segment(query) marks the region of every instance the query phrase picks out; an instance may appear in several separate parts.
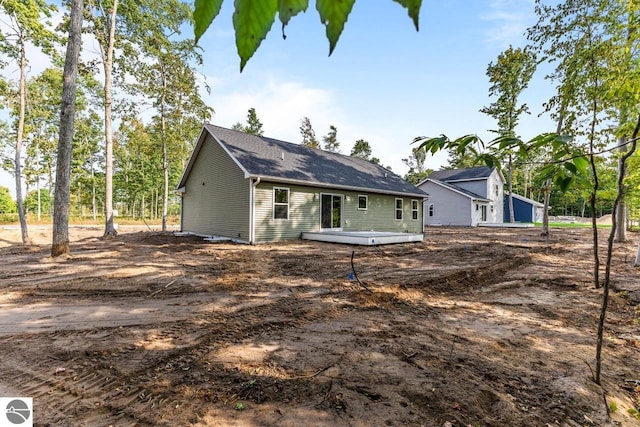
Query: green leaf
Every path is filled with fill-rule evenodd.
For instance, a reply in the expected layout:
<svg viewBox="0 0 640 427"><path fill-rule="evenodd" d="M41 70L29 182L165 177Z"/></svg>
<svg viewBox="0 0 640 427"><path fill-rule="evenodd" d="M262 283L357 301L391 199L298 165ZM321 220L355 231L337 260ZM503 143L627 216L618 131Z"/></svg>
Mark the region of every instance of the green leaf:
<svg viewBox="0 0 640 427"><path fill-rule="evenodd" d="M475 134L469 134L458 138L451 143L454 145L456 145L465 147L472 143L480 143L484 148L484 144L480 137Z"/></svg>
<svg viewBox="0 0 640 427"><path fill-rule="evenodd" d="M324 24L326 28L326 36L330 43L330 48L329 55L331 55L343 30L344 26L356 0L316 0L316 9L318 10L322 24Z"/></svg>
<svg viewBox="0 0 640 427"><path fill-rule="evenodd" d="M291 18L295 16L301 12L306 12L308 5L308 0L278 0L278 10L279 18L282 23L283 33L283 37L285 37L284 32L284 28L289 22Z"/></svg>
<svg viewBox="0 0 640 427"><path fill-rule="evenodd" d="M584 173L589 166L589 162L586 157L577 157L573 159L573 163L577 169L580 173Z"/></svg>
<svg viewBox="0 0 640 427"><path fill-rule="evenodd" d="M253 55L264 39L269 31L275 19L275 16L278 9L278 0L235 0L235 10L233 16L233 23L236 35L236 44L239 55L241 59L240 71L242 71L247 62Z"/></svg>
<svg viewBox="0 0 640 427"><path fill-rule="evenodd" d="M441 135L438 137L420 137L414 138L413 143L420 143L417 149L423 149L428 152L434 154L443 148L451 142L446 135Z"/></svg>
<svg viewBox="0 0 640 427"><path fill-rule="evenodd" d="M573 180L574 179L570 176L566 176L558 175L556 178L556 185L560 188L561 192L565 193L570 187Z"/></svg>
<svg viewBox="0 0 640 427"><path fill-rule="evenodd" d="M195 42L196 44L211 23L220 12L223 0L195 0L193 13Z"/></svg>
<svg viewBox="0 0 640 427"><path fill-rule="evenodd" d="M419 14L421 6L422 0L393 0L407 8L409 16L413 20L416 30L419 31Z"/></svg>
<svg viewBox="0 0 640 427"><path fill-rule="evenodd" d="M564 167L572 173L574 174L577 172L577 168L576 167L573 163L569 162L565 163L564 162Z"/></svg>

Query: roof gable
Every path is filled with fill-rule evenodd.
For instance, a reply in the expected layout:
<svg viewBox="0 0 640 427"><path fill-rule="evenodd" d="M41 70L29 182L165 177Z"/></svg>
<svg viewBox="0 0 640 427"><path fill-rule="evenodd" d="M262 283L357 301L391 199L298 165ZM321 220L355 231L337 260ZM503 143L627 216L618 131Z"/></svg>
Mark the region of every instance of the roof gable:
<svg viewBox="0 0 640 427"><path fill-rule="evenodd" d="M484 202L489 202L491 201L482 196L450 183L438 180L427 178L423 183L431 182L432 183L440 186L451 191L458 193L472 200L476 200Z"/></svg>
<svg viewBox="0 0 640 427"><path fill-rule="evenodd" d="M381 193L404 194L419 197L427 197L424 192L383 167L362 159L307 147L267 137L252 135L212 125L206 124L202 132L211 134L215 139L244 171L247 178L255 178L327 187L357 189ZM183 186L186 180L192 163L197 156L196 151L205 139L202 134L180 182L179 187Z"/></svg>

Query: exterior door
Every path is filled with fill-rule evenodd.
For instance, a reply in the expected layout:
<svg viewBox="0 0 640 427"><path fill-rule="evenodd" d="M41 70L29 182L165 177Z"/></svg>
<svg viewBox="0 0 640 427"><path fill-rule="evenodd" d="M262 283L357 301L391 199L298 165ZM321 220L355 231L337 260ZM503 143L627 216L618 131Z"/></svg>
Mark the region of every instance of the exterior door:
<svg viewBox="0 0 640 427"><path fill-rule="evenodd" d="M337 229L341 228L342 195L322 194L321 199L321 229Z"/></svg>

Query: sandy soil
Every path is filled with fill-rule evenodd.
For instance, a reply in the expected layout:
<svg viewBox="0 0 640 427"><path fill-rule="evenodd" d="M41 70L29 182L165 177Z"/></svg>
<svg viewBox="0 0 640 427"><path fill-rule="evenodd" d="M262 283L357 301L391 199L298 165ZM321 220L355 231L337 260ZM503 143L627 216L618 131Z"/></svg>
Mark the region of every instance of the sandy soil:
<svg viewBox="0 0 640 427"><path fill-rule="evenodd" d="M595 338L602 293L591 284L592 259L589 230L554 229L547 241L533 229L431 229L422 243L371 247L299 242L253 246L205 242L196 238L122 227L116 239L101 240L101 228L71 228L73 256L63 259L49 258L50 234L46 228L32 230L33 246L18 246L18 230L0 228L0 390L34 398L36 425L81 426L571 426L640 425L636 410L640 410L640 312L637 295L640 273L630 267L638 236L632 235L629 243L617 246L613 260L613 284L603 357L603 389L594 383ZM369 290L350 278L352 250L356 275Z"/></svg>

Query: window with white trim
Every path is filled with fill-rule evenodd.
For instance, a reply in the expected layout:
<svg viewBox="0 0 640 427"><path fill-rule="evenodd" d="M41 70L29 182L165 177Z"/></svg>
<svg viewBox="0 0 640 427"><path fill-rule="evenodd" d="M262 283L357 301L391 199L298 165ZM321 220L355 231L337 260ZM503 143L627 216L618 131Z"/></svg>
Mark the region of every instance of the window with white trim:
<svg viewBox="0 0 640 427"><path fill-rule="evenodd" d="M368 208L368 196L366 195L358 195L358 210L367 210Z"/></svg>
<svg viewBox="0 0 640 427"><path fill-rule="evenodd" d="M418 220L419 210L419 201L414 199L412 199L411 202L412 220Z"/></svg>
<svg viewBox="0 0 640 427"><path fill-rule="evenodd" d="M429 217L433 217L435 212L434 204L432 203L428 205L428 215Z"/></svg>
<svg viewBox="0 0 640 427"><path fill-rule="evenodd" d="M275 187L273 189L273 219L278 219L289 220L289 208L290 192L289 188Z"/></svg>
<svg viewBox="0 0 640 427"><path fill-rule="evenodd" d="M398 220L402 220L403 218L403 199L401 198L396 198L395 201L395 219Z"/></svg>

